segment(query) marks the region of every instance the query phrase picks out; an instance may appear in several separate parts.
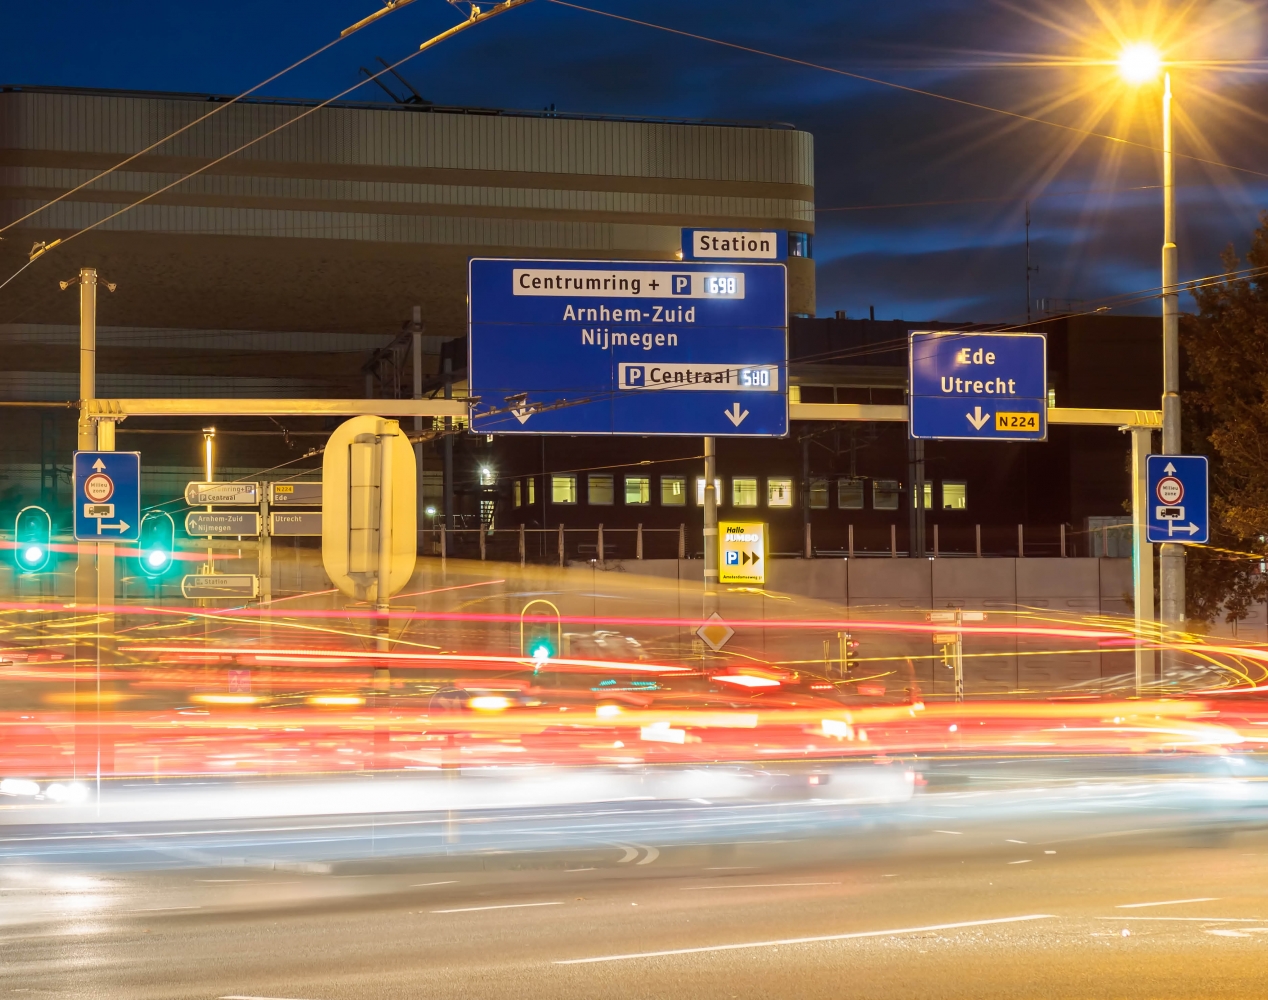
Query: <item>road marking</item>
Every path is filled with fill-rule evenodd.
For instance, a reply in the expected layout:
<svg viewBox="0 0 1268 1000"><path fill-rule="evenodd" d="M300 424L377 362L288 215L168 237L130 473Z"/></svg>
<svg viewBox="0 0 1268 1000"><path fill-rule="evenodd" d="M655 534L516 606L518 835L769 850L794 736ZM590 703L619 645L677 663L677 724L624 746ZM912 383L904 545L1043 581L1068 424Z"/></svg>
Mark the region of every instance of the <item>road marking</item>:
<svg viewBox="0 0 1268 1000"><path fill-rule="evenodd" d="M562 960L556 960L551 964L564 965L595 963L736 950L839 941L996 925L1056 918L1053 914L1033 914L1028 915L874 931L867 931L786 939L779 939L637 953L622 954Z"/></svg>
<svg viewBox="0 0 1268 1000"><path fill-rule="evenodd" d="M714 885L706 886L682 887L679 891L694 891L765 887L815 886L834 885L843 884L837 880L833 882L773 883Z"/></svg>
<svg viewBox="0 0 1268 1000"><path fill-rule="evenodd" d="M640 844L635 845L636 846L646 851L647 855L636 864L641 865L646 865L655 861L659 856L660 852L658 848Z"/></svg>
<svg viewBox="0 0 1268 1000"><path fill-rule="evenodd" d="M1202 897L1198 898L1183 899L1164 901L1127 904L1118 904L1115 908L1141 908L1159 906L1175 905L1209 901L1217 901L1221 897Z"/></svg>
<svg viewBox="0 0 1268 1000"><path fill-rule="evenodd" d="M1231 922L1260 923L1265 922L1264 918L1232 918L1210 917L1148 917L1126 916L1113 916L1109 917L1100 917L1096 919L1116 921L1132 920L1145 921L1196 922L1219 923Z"/></svg>
<svg viewBox="0 0 1268 1000"><path fill-rule="evenodd" d="M1015 844L1024 845L1028 843L1022 840L1012 839L1006 839L1005 842Z"/></svg>
<svg viewBox="0 0 1268 1000"><path fill-rule="evenodd" d="M508 904L433 910L429 912L436 914L442 914L520 908L537 907L559 905L563 905L563 901L528 903L518 904Z"/></svg>
<svg viewBox="0 0 1268 1000"><path fill-rule="evenodd" d="M299 1000L299 998L284 998L256 996L238 995L227 995L219 998L219 1000Z"/></svg>
<svg viewBox="0 0 1268 1000"><path fill-rule="evenodd" d="M703 870L710 871L746 870L755 869L758 866L717 866L715 867L708 867Z"/></svg>
<svg viewBox="0 0 1268 1000"><path fill-rule="evenodd" d="M441 881L425 883L412 884L408 887L424 887L449 884L456 884L459 880L448 880L446 881Z"/></svg>
<svg viewBox="0 0 1268 1000"><path fill-rule="evenodd" d="M1025 860L1020 860L1009 862L1007 864L1014 865L1027 863L1031 863L1031 859L1023 859Z"/></svg>
<svg viewBox="0 0 1268 1000"><path fill-rule="evenodd" d="M622 849L625 853L623 857L617 863L627 863L634 860L638 855L638 849L630 845L622 843L613 843L612 846Z"/></svg>
<svg viewBox="0 0 1268 1000"><path fill-rule="evenodd" d="M202 906L194 906L174 906L152 907L138 908L129 910L128 912L155 912L166 911L189 910L200 909Z"/></svg>
<svg viewBox="0 0 1268 1000"><path fill-rule="evenodd" d="M962 831L954 831L948 830L936 829L931 832L952 835L962 835Z"/></svg>

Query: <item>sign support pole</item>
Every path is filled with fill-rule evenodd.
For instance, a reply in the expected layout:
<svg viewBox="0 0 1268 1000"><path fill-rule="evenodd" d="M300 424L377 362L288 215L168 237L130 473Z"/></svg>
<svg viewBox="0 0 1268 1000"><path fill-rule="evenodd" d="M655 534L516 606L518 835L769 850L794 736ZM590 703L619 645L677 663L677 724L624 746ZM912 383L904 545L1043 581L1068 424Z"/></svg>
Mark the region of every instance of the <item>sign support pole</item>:
<svg viewBox="0 0 1268 1000"><path fill-rule="evenodd" d="M707 435L704 440L704 467L703 546L703 616L706 620L717 611L718 570L719 550L717 514L716 465L716 438Z"/></svg>
<svg viewBox="0 0 1268 1000"><path fill-rule="evenodd" d="M1134 426L1129 428L1132 439L1132 543L1134 630L1136 635L1135 658L1136 692L1142 696L1147 686L1154 681L1154 652L1144 647L1144 633L1153 616L1154 589L1153 568L1153 545L1147 541L1148 496L1147 457L1152 451L1152 428Z"/></svg>

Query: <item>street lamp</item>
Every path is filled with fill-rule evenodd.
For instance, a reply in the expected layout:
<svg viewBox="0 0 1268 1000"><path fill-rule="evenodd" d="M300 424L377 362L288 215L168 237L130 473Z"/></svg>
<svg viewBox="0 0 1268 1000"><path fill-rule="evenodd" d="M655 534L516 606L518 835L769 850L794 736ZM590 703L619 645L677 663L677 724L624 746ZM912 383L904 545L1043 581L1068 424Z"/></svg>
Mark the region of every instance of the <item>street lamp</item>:
<svg viewBox="0 0 1268 1000"><path fill-rule="evenodd" d="M1118 61L1120 73L1129 84L1141 85L1163 77L1162 108L1162 133L1164 224L1161 270L1163 337L1162 454L1181 454L1181 403L1179 392L1178 300L1178 260L1175 232L1174 161L1172 147L1171 82L1159 49L1147 43L1137 43L1124 47ZM1183 544L1162 543L1159 553L1160 622L1174 628L1182 628L1185 620L1185 554ZM1175 652L1163 650L1163 676L1175 663Z"/></svg>

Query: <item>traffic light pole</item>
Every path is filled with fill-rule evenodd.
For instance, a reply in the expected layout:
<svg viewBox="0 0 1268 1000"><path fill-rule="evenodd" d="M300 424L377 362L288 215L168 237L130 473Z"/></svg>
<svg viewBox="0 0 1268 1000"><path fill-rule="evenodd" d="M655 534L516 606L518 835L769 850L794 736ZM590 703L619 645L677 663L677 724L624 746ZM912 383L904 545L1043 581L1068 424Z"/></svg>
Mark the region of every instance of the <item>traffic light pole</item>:
<svg viewBox="0 0 1268 1000"><path fill-rule="evenodd" d="M1152 429L1147 427L1131 427L1132 456L1132 554L1136 693L1141 696L1154 681L1154 651L1146 647L1146 631L1153 619L1154 589L1153 545L1147 541L1148 496L1147 457L1152 451Z"/></svg>

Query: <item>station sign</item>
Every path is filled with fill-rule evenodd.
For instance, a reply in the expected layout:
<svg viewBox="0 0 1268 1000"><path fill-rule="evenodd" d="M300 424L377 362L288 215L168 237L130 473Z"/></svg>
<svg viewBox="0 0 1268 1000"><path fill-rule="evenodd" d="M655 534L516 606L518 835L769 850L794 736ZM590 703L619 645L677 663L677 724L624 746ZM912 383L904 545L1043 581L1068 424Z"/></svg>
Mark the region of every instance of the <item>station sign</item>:
<svg viewBox="0 0 1268 1000"><path fill-rule="evenodd" d="M1041 441L1047 438L1047 399L1046 336L1035 333L965 333L953 331L914 331L909 334L910 391L909 426L911 438L953 440Z"/></svg>
<svg viewBox="0 0 1268 1000"><path fill-rule="evenodd" d="M270 484L269 499L270 504L274 506L322 506L322 482L297 482L274 483Z"/></svg>
<svg viewBox="0 0 1268 1000"><path fill-rule="evenodd" d="M182 595L187 599L255 599L259 593L259 581L257 576L244 574L192 574L183 576L181 585Z"/></svg>
<svg viewBox="0 0 1268 1000"><path fill-rule="evenodd" d="M138 540L140 533L140 452L79 451L74 454L73 475L74 536L77 541L109 542Z"/></svg>
<svg viewBox="0 0 1268 1000"><path fill-rule="evenodd" d="M271 511L269 515L269 535L297 537L322 535L322 511L291 511L281 512Z"/></svg>
<svg viewBox="0 0 1268 1000"><path fill-rule="evenodd" d="M1205 456L1183 456L1149 455L1147 459L1147 542L1154 543L1206 544L1209 539L1209 516L1208 461Z"/></svg>
<svg viewBox="0 0 1268 1000"><path fill-rule="evenodd" d="M738 522L728 521L718 523L719 567L719 583L751 584L760 585L765 583L765 550L766 524L761 522Z"/></svg>
<svg viewBox="0 0 1268 1000"><path fill-rule="evenodd" d="M781 263L691 263L474 259L469 262L469 387L472 431L484 434L645 434L705 436L785 436L788 429L786 268Z"/></svg>
<svg viewBox="0 0 1268 1000"><path fill-rule="evenodd" d="M185 491L185 502L193 506L204 505L257 506L260 501L260 484L255 482L209 483L191 482L187 484Z"/></svg>
<svg viewBox="0 0 1268 1000"><path fill-rule="evenodd" d="M204 537L254 537L259 535L259 512L190 511L186 514L185 531L189 536Z"/></svg>
<svg viewBox="0 0 1268 1000"><path fill-rule="evenodd" d="M728 230L683 228L682 233L682 258L689 261L732 260L783 261L787 259L788 230Z"/></svg>

